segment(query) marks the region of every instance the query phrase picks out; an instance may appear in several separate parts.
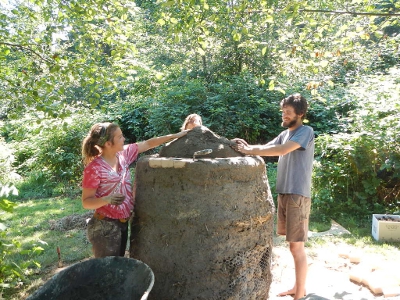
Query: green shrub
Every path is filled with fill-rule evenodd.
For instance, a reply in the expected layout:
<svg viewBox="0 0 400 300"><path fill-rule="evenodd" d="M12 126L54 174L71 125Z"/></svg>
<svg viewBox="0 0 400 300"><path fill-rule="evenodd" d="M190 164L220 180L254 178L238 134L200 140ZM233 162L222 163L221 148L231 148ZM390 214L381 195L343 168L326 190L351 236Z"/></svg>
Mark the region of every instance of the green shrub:
<svg viewBox="0 0 400 300"><path fill-rule="evenodd" d="M344 213L366 215L373 213L391 213L399 211L400 205L398 201L400 193L400 144L398 139L400 132L400 104L396 98L400 91L400 86L396 79L400 70L393 70L391 76L380 77L373 77L365 79L365 83L354 86L349 96L353 97L358 105L357 109L350 112L348 117L342 120L342 133L319 136L316 141L316 164L314 171L313 205L318 209L337 216Z"/></svg>
<svg viewBox="0 0 400 300"><path fill-rule="evenodd" d="M269 140L279 132L280 116L278 103L282 97L280 93L267 91L257 85L254 78L241 77L237 76L223 82L208 84L196 78L183 83L180 79L159 88L158 96L144 97L129 96L125 102L112 104L110 107L113 112L113 118L118 120L129 141L143 140L158 135L179 131L185 117L191 113L196 113L202 116L203 124L218 134L229 138L242 137L252 142Z"/></svg>
<svg viewBox="0 0 400 300"><path fill-rule="evenodd" d="M28 115L23 119L10 121L7 134L9 142L8 143L14 150L15 159L13 163L13 167L18 174L23 177L23 180L17 184L21 197L32 197L33 195L46 197L65 192L69 186L78 186L82 174L83 168L81 156L81 143L93 123L101 120L101 115L97 113L94 115L89 112L78 112L70 118L62 120L58 119L36 119L32 116Z"/></svg>

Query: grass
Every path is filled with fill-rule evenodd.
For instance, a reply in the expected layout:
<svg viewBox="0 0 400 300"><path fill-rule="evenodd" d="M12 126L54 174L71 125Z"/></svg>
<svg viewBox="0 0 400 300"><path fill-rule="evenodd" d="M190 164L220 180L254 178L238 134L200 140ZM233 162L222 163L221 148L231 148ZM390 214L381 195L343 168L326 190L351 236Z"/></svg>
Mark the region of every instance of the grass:
<svg viewBox="0 0 400 300"><path fill-rule="evenodd" d="M91 257L91 245L87 242L85 229L79 228L63 228L55 226L62 218L73 215L87 213L88 211L82 208L80 197L66 198L60 197L20 201L16 201L17 205L13 213L5 213L0 216L2 222L6 224L7 228L7 238L11 241L15 241L22 246L18 249L13 247L8 259L18 265L22 265L25 261L33 259L41 266L38 268L33 265L26 271L27 277L26 285L20 286L14 290L7 289L3 291L5 297L10 297L7 299L21 299L21 293L26 293L31 294L30 289L42 283L42 277L57 268L58 262L57 246L61 251L61 257L65 266L81 260ZM40 247L44 249L38 256L28 251L34 247Z"/></svg>
<svg viewBox="0 0 400 300"><path fill-rule="evenodd" d="M317 232L323 232L329 230L331 227L331 219L323 215L316 213L311 212L310 216L309 229L310 231Z"/></svg>

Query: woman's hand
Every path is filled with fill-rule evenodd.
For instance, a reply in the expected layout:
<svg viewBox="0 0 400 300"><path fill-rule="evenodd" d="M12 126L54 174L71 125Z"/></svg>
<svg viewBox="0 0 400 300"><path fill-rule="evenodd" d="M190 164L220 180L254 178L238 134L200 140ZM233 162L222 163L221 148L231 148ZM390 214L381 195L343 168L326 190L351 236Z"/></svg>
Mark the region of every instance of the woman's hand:
<svg viewBox="0 0 400 300"><path fill-rule="evenodd" d="M189 130L184 130L173 135L175 136L172 138L176 139L174 138L179 138L187 134L187 132L191 130L192 129L187 129Z"/></svg>
<svg viewBox="0 0 400 300"><path fill-rule="evenodd" d="M102 197L102 200L108 203L108 204L117 205L118 205L122 204L125 198L124 194L116 193L115 194L111 194L107 196Z"/></svg>
<svg viewBox="0 0 400 300"><path fill-rule="evenodd" d="M189 130L185 130L174 134L169 134L164 136L152 138L142 142L137 142L139 154L140 153L141 153L153 148L154 148L172 140L182 137L182 136L186 135Z"/></svg>

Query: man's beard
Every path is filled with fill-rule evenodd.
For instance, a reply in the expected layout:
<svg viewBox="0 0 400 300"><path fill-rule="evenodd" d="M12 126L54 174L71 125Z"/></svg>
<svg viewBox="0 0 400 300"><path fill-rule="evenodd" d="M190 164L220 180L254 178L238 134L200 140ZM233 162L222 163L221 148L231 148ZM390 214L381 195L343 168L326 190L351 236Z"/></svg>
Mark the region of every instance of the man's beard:
<svg viewBox="0 0 400 300"><path fill-rule="evenodd" d="M297 123L297 116L296 118L292 120L288 123L286 123L283 121L281 125L282 127L289 128L294 127Z"/></svg>

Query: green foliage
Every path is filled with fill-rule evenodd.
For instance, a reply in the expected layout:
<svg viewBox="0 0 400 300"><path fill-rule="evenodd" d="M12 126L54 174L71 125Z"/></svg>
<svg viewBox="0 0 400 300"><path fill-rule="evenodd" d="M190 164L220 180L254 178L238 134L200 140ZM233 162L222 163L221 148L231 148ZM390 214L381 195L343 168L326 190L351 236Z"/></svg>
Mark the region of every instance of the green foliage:
<svg viewBox="0 0 400 300"><path fill-rule="evenodd" d="M101 119L100 114L92 114L91 118L86 118L90 112L85 110L84 114L77 111L72 118L61 120L57 119L37 118L32 115L28 115L18 120L13 120L8 123L6 136L8 136L9 144L14 150L14 160L13 165L15 173L23 177L25 180L16 183L22 197L39 196L49 196L67 192L70 186L78 187L83 169L81 154L81 144L92 124Z"/></svg>
<svg viewBox="0 0 400 300"><path fill-rule="evenodd" d="M313 212L316 216L315 223L323 223L333 217L343 224L356 227L359 221L349 215L361 215L362 225L369 225L371 212L399 212L400 182L399 107L399 19L392 16L373 16L311 12L312 9L378 13L398 12L398 1L249 1L136 1L79 1L39 0L32 2L15 2L0 5L0 176L2 191L10 191L10 197L35 197L69 193L76 190L82 175L81 142L92 124L99 121L112 120L119 122L129 143L178 131L186 115L192 113L201 114L205 126L226 138L241 137L252 143L265 143L281 132L279 102L286 95L299 91L309 100L310 106L306 122L313 127L317 136L313 188ZM68 236L83 244L83 234L73 231L66 235L50 232L48 226L30 219L32 212L44 219L30 202L22 216L35 226L20 226L18 218L8 212L9 231L0 230L0 283L15 285L36 266L32 258L42 250L36 233L42 230L52 249L63 240L66 249L75 249L76 245L68 245ZM53 201L39 208L42 215L61 216L62 210ZM267 170L273 194L277 166L269 162ZM39 257L46 266L56 252L46 251L47 258ZM0 209L9 211L13 204L1 199ZM19 240L19 236L36 236L32 244ZM9 259L11 252L19 259L16 266Z"/></svg>
<svg viewBox="0 0 400 300"><path fill-rule="evenodd" d="M6 143L4 137L0 136L0 183L4 185L9 184L13 185L16 182L20 180L20 176L16 173L13 167L13 164L15 160L15 156L14 156L12 147Z"/></svg>
<svg viewBox="0 0 400 300"><path fill-rule="evenodd" d="M214 83L209 85L209 93L206 100L203 105L205 120L210 129L221 135L229 138L242 137L251 143L255 143L259 141L267 141L274 137L279 130L280 116L279 109L279 101L283 98L282 94L272 91L267 91L258 85L257 79L248 74L243 76L234 76L224 82Z"/></svg>
<svg viewBox="0 0 400 300"><path fill-rule="evenodd" d="M274 203L277 210L277 199L278 193L277 195L275 187L276 185L277 167L277 163L276 162L272 163L273 162L267 162L266 165L266 170L269 184Z"/></svg>
<svg viewBox="0 0 400 300"><path fill-rule="evenodd" d="M256 79L249 76L235 76L222 82L209 84L200 80L176 80L160 87L158 94L148 97L131 97L127 102L113 104L109 107L114 119L118 119L124 132L130 141L143 140L158 135L179 131L185 117L191 113L199 113L203 119L203 124L218 134L229 138L242 137L252 142L269 140L278 133L280 120L279 102L283 96L279 93L266 90L258 85Z"/></svg>
<svg viewBox="0 0 400 300"><path fill-rule="evenodd" d="M314 205L332 213L348 212L352 211L359 214L367 211L371 212L378 208L375 204L376 189L380 183L375 172L374 167L377 162L375 157L371 157L370 152L371 149L365 148L370 142L368 136L353 134L338 134L333 137L325 136L318 138L317 149L319 163L315 166L314 187Z"/></svg>
<svg viewBox="0 0 400 300"><path fill-rule="evenodd" d="M284 95L279 92L267 89L259 84L259 80L249 74L242 74L237 76L232 76L216 83L210 83L206 81L183 76L160 84L157 94L133 96L127 97L125 101L112 103L108 109L113 119L118 120L125 134L129 141L143 140L154 136L178 131L186 115L193 113L199 113L203 119L203 124L218 134L227 138L240 137L245 139L252 143L265 143L275 137L282 129L280 125L281 119L279 104ZM317 135L324 133L334 133L339 131L339 119L347 115L350 110L354 108L354 103L343 94L343 90L339 89L333 93L331 88L322 89L320 97L314 97L305 91L304 95L308 98L310 105L307 116L308 122L312 125ZM302 88L294 85L287 92L297 92Z"/></svg>
<svg viewBox="0 0 400 300"><path fill-rule="evenodd" d="M386 77L371 77L361 84L353 86L350 94L358 105L357 109L349 113L349 117L342 120L344 132L331 135L322 135L318 137L316 144L316 162L314 178L314 207L337 216L346 213L356 213L362 215L367 215L373 213L391 213L399 211L400 179L400 146L398 138L400 130L399 102L395 100L400 91L399 83L395 80L398 76L399 69L392 69L390 75Z"/></svg>
<svg viewBox="0 0 400 300"><path fill-rule="evenodd" d="M43 248L36 246L32 246L32 248L23 249L21 243L17 240L9 237L7 230L8 230L6 225L1 218L0 221L0 286L1 290L15 287L26 278L32 267L40 267L40 264L35 261L34 258L43 251ZM16 204L3 198L4 199L0 199L0 210L2 215L6 212L13 215ZM10 258L14 252L18 252L24 257L23 261L16 263Z"/></svg>
<svg viewBox="0 0 400 300"><path fill-rule="evenodd" d="M315 232L323 232L331 229L331 219L324 214L320 214L317 212L312 211L309 218L309 230Z"/></svg>
<svg viewBox="0 0 400 300"><path fill-rule="evenodd" d="M1 5L0 23L4 29L0 33L0 115L17 119L26 109L33 108L54 117L64 117L72 113L71 104L87 107L107 107L109 101L123 100L139 90L140 95L156 93L157 83L153 80L143 84L138 84L145 73L158 78L170 78L184 74L212 83L218 83L228 77L250 73L261 86L268 84L268 89L284 93L293 83L346 84L373 70L385 72L399 60L397 51L399 26L398 19L390 17L357 16L346 14L330 14L307 11L313 9L364 11L371 13L392 13L399 9L392 1L373 1L366 6L364 1L242 1L174 1L148 2L116 1L76 2L67 5L59 0L44 1L38 0L33 3L15 2Z"/></svg>
<svg viewBox="0 0 400 300"><path fill-rule="evenodd" d="M185 68L209 81L217 81L222 77L242 74L248 72L259 78L261 84L274 82L269 89L286 90L285 79L289 78L290 82L315 82L321 85L338 84L348 84L364 74L370 72L372 68L386 70L395 63L398 53L397 49L398 39L397 31L398 20L395 16L377 17L373 13L391 13L397 9L390 1L373 1L367 4L363 1L264 1L244 1L239 2L223 1L200 2L192 1L165 1L150 12L166 35L166 41L179 46L188 54L191 64L184 60ZM336 11L368 12L372 16L315 12L314 9ZM381 59L385 62L376 66L372 65Z"/></svg>
<svg viewBox="0 0 400 300"><path fill-rule="evenodd" d="M0 23L4 29L0 31L0 84L1 114L16 118L28 108L33 108L54 117L64 117L72 113L69 109L71 103L88 107L97 106L104 95L113 93L115 88L115 78L125 78L128 72L124 71L127 66L134 68L138 66L135 56L137 52L134 42L140 34L140 24L136 6L131 1L105 1L64 3L58 0L44 1L39 0L34 2L13 2L1 8Z"/></svg>

